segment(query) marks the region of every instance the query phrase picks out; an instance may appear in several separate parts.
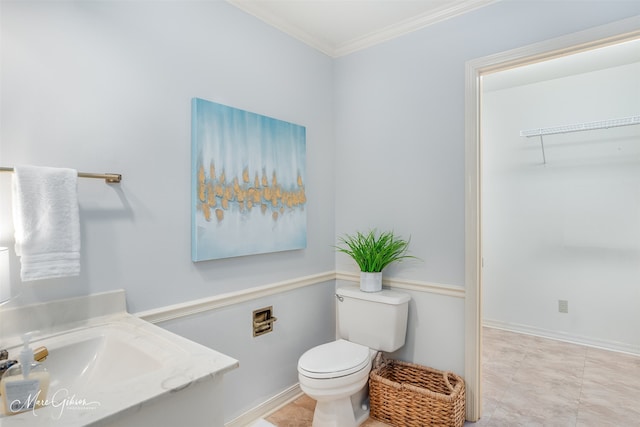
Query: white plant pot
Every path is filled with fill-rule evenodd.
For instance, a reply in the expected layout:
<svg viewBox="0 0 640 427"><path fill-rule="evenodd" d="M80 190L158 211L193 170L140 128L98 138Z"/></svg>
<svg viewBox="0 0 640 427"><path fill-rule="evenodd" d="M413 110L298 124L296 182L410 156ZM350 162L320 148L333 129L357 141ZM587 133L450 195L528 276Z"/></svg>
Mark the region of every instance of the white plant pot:
<svg viewBox="0 0 640 427"><path fill-rule="evenodd" d="M382 272L361 272L360 281L360 290L366 292L378 292L382 290Z"/></svg>

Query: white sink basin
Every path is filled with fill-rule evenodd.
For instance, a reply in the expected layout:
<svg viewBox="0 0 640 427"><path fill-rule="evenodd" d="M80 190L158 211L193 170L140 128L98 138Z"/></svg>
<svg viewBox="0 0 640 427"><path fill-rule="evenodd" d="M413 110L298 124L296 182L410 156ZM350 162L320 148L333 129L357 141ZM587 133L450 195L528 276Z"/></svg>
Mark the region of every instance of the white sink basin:
<svg viewBox="0 0 640 427"><path fill-rule="evenodd" d="M84 329L34 342L31 347L45 345L49 351L49 357L42 363L50 373L50 390L66 389L78 393L89 393L93 390L103 390L114 385L120 386L160 370L165 366L163 362L169 362L172 358L187 356L180 348L169 342L158 337L136 334L126 322ZM156 342L160 338L160 343Z"/></svg>
<svg viewBox="0 0 640 427"><path fill-rule="evenodd" d="M0 418L0 427L25 426L92 426L181 425L185 411L192 414L192 425L222 426L222 375L238 366L237 360L179 336L122 311L112 314L66 324L56 324L56 314L64 309L46 307L52 312L40 317L58 326L50 327L46 336L33 335L30 348L47 347L49 354L43 364L51 375L46 406L35 410ZM0 325L9 329L27 319L29 312L0 313ZM9 356L14 359L20 352L18 333L2 337L5 343L9 343ZM28 324L29 329L43 328L47 325ZM38 307L38 313L42 313L43 307Z"/></svg>

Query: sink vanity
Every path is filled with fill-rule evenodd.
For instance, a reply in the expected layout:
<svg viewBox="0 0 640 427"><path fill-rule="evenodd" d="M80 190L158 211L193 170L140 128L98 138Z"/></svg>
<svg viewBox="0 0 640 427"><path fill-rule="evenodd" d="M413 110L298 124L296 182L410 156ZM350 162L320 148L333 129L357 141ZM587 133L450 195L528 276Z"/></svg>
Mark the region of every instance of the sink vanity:
<svg viewBox="0 0 640 427"><path fill-rule="evenodd" d="M222 380L224 374L238 366L238 361L144 321L126 312L124 291L111 292L29 306L6 309L0 308L0 345L9 350L10 358L15 358L21 347L21 334L34 331L29 346L33 348L45 346L50 354L43 363L51 375L46 407L11 416L0 417L0 427L25 426L118 426L148 425L165 426L184 425L187 419L189 426L224 426Z"/></svg>

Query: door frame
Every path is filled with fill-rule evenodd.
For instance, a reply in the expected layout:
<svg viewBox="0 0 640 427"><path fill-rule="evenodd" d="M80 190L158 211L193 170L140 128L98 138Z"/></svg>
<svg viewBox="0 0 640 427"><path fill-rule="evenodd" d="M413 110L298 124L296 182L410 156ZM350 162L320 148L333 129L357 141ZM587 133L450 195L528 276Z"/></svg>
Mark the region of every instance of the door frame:
<svg viewBox="0 0 640 427"><path fill-rule="evenodd" d="M640 38L640 15L623 20L519 48L472 60L466 63L465 78L465 372L466 394L466 420L477 421L482 415L481 398L482 302L482 180L481 95L482 91L481 77L488 74L556 58Z"/></svg>

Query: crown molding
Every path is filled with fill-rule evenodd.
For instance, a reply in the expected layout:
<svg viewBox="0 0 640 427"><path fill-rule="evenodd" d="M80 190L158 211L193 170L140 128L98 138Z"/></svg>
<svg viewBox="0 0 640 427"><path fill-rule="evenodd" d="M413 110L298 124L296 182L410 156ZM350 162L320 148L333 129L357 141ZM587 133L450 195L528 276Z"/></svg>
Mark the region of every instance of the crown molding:
<svg viewBox="0 0 640 427"><path fill-rule="evenodd" d="M260 2L247 0L225 0L230 4L259 19L271 26L299 40L313 48L331 57L336 58L350 54L401 36L420 29L472 11L500 1L501 0L466 0L462 3L457 3L453 5L430 11L405 20L335 46L316 36L268 11L260 6Z"/></svg>
<svg viewBox="0 0 640 427"><path fill-rule="evenodd" d="M290 23L260 6L260 2L248 0L225 0L230 4L275 28L299 40L313 48L329 56L334 57L334 47L322 40L299 27Z"/></svg>
<svg viewBox="0 0 640 427"><path fill-rule="evenodd" d="M364 36L347 42L335 48L330 56L335 57L341 57L376 45L446 20L478 9L497 2L501 0L467 0L467 1L424 13L368 34Z"/></svg>

